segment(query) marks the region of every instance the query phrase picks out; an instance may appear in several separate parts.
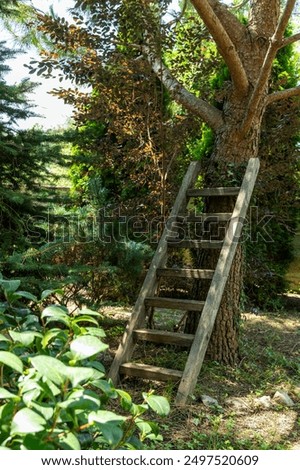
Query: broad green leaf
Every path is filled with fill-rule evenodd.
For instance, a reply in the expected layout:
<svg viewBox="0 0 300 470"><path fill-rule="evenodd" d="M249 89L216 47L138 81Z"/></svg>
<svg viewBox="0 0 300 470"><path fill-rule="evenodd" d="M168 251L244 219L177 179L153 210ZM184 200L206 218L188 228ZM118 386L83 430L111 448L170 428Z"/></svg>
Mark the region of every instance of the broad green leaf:
<svg viewBox="0 0 300 470"><path fill-rule="evenodd" d="M104 338L106 335L103 329L98 327L99 328L90 327L86 327L86 329L87 333L91 335L91 336L95 336L100 338Z"/></svg>
<svg viewBox="0 0 300 470"><path fill-rule="evenodd" d="M100 410L96 412L91 412L89 415L89 422L96 424L102 433L104 437L109 444L109 445L114 446L122 439L123 435L123 431L121 427L124 422L126 418L109 411L104 410Z"/></svg>
<svg viewBox="0 0 300 470"><path fill-rule="evenodd" d="M101 402L97 395L93 392L89 390L76 390L69 395L67 399L59 404L60 407L66 409L90 410L91 411L98 410L100 406Z"/></svg>
<svg viewBox="0 0 300 470"><path fill-rule="evenodd" d="M113 385L112 385L106 380L100 380L102 379L93 381L92 382L93 387L96 387L103 391L106 396L113 399L118 397L117 393Z"/></svg>
<svg viewBox="0 0 300 470"><path fill-rule="evenodd" d="M24 408L16 413L12 421L11 432L13 434L23 434L36 433L41 431L45 429L46 423L45 419L41 416L32 410L27 408Z"/></svg>
<svg viewBox="0 0 300 470"><path fill-rule="evenodd" d="M148 394L144 393L143 396L146 402L152 410L156 412L157 414L161 416L165 416L169 414L170 410L170 406L168 401L165 397Z"/></svg>
<svg viewBox="0 0 300 470"><path fill-rule="evenodd" d="M119 390L116 390L121 399L121 404L122 408L126 411L128 411L131 409L132 405L132 401L131 397L126 391L117 389Z"/></svg>
<svg viewBox="0 0 300 470"><path fill-rule="evenodd" d="M36 411L41 415L47 420L50 420L53 416L54 412L54 408L52 406L48 405L42 405L38 403L33 402L31 405L32 409Z"/></svg>
<svg viewBox="0 0 300 470"><path fill-rule="evenodd" d="M82 322L95 324L97 327L98 323L97 320L87 315L81 315L83 316L76 317L76 318L72 320L72 324L73 323L77 324Z"/></svg>
<svg viewBox="0 0 300 470"><path fill-rule="evenodd" d="M56 328L54 329L48 330L45 334L41 342L42 347L45 349L48 345L51 340L57 338L57 337L61 337L63 339L67 339L67 335L65 331L64 331L60 329Z"/></svg>
<svg viewBox="0 0 300 470"><path fill-rule="evenodd" d="M25 404L27 407L31 407L33 401L37 400L39 397L41 393L41 389L38 387L32 389L27 391L28 392L23 392L23 400Z"/></svg>
<svg viewBox="0 0 300 470"><path fill-rule="evenodd" d="M79 384L88 382L89 381L95 376L95 370L91 368L85 367L70 367L66 366L67 370L68 377L70 380L74 388L78 386Z"/></svg>
<svg viewBox="0 0 300 470"><path fill-rule="evenodd" d="M107 349L109 347L97 338L89 335L85 335L77 338L73 341L72 341L70 345L70 349L72 353L75 360L82 360L88 358L97 354Z"/></svg>
<svg viewBox="0 0 300 470"><path fill-rule="evenodd" d="M78 314L83 315L95 316L103 318L103 315L98 312L96 312L87 308L83 309L78 312Z"/></svg>
<svg viewBox="0 0 300 470"><path fill-rule="evenodd" d="M152 432L152 428L149 422L142 420L138 418L135 421L135 423L138 428L141 432L143 436L147 436L146 435L151 433Z"/></svg>
<svg viewBox="0 0 300 470"><path fill-rule="evenodd" d="M33 301L36 302L38 301L37 297L33 294L29 292L25 291L16 291L15 294L19 295L19 296Z"/></svg>
<svg viewBox="0 0 300 470"><path fill-rule="evenodd" d="M43 336L41 333L32 331L18 332L13 330L9 330L9 333L13 341L21 343L23 346L27 346L31 345L34 341L36 336L37 337L43 338Z"/></svg>
<svg viewBox="0 0 300 470"><path fill-rule="evenodd" d="M57 305L53 305L46 307L43 311L40 318L48 318L47 323L54 321L60 322L66 324L69 328L71 323L70 320L67 309L62 306Z"/></svg>
<svg viewBox="0 0 300 470"><path fill-rule="evenodd" d="M45 300L47 297L55 293L58 294L63 295L63 291L60 289L54 289L56 290L50 289L46 289L48 290L44 290L41 295L41 301Z"/></svg>
<svg viewBox="0 0 300 470"><path fill-rule="evenodd" d="M146 405L138 405L133 403L131 409L131 414L134 416L139 416L148 411L148 406Z"/></svg>
<svg viewBox="0 0 300 470"><path fill-rule="evenodd" d="M97 361L93 360L95 361L89 361L89 366L93 368L94 369L95 369L100 372L105 373L105 368L103 364L101 362Z"/></svg>
<svg viewBox="0 0 300 470"><path fill-rule="evenodd" d="M11 293L15 292L19 287L21 283L21 281L19 280L0 280L0 284L5 291Z"/></svg>
<svg viewBox="0 0 300 470"><path fill-rule="evenodd" d="M15 401L20 401L20 397L19 396L14 394L10 392L4 388L1 387L0 390L0 399L11 399Z"/></svg>
<svg viewBox="0 0 300 470"><path fill-rule="evenodd" d="M6 342L11 342L11 340L5 336L1 334L0 335L0 343L1 341Z"/></svg>
<svg viewBox="0 0 300 470"><path fill-rule="evenodd" d="M45 377L56 385L60 386L66 382L67 376L68 371L66 366L62 362L55 358L48 356L41 355L31 358L31 363L40 374Z"/></svg>
<svg viewBox="0 0 300 470"><path fill-rule="evenodd" d="M0 362L13 369L20 373L24 372L23 371L23 364L21 360L14 354L6 351L0 351Z"/></svg>
<svg viewBox="0 0 300 470"><path fill-rule="evenodd" d="M31 435L33 434L29 434L25 436L24 435L23 444L25 450L54 450L54 446L50 443L42 441L39 436Z"/></svg>
<svg viewBox="0 0 300 470"><path fill-rule="evenodd" d="M59 443L62 449L67 450L80 450L81 448L80 444L77 438L73 433L70 432L66 434L61 434L59 438Z"/></svg>

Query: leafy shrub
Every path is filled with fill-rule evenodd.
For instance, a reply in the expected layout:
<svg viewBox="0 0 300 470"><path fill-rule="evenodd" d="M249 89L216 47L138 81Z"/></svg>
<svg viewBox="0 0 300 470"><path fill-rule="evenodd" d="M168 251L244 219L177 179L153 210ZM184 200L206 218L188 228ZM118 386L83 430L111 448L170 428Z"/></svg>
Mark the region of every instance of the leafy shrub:
<svg viewBox="0 0 300 470"><path fill-rule="evenodd" d="M86 309L70 314L65 306L57 305L49 305L43 309L39 308L53 292L49 290L44 291L39 300L30 292L19 290L20 281L0 279L0 286L4 292L0 306L0 449L66 449L75 450L88 448L99 449L132 449L141 448L145 439L162 440L157 424L151 421L146 421L141 417L150 409L163 416L169 413L169 404L165 398L148 393L143 394L143 403L138 405L133 403L129 393L114 387L110 381L105 378L105 370L98 357L108 346L102 341L105 334L97 322L102 317L99 313Z"/></svg>

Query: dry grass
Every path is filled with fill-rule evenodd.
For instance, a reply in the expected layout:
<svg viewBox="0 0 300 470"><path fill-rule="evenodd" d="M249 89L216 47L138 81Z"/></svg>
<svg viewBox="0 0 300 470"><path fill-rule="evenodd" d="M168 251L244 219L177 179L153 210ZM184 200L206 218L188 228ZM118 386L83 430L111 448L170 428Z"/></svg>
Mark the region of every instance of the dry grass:
<svg viewBox="0 0 300 470"><path fill-rule="evenodd" d="M259 315L247 313L243 314L241 333L241 361L235 368L224 366L218 363L206 361L200 374L193 398L188 406L181 408L173 406L170 416L160 422L164 440L162 444L155 444L155 448L173 449L279 449L300 448L300 364L299 360L300 342L299 305L296 298L295 310L276 313L266 313ZM177 385L148 382L135 379L125 379L122 385L136 400L140 400L141 392L154 389L155 393L163 395L170 399L171 403L176 393ZM152 362L168 366L184 362L186 353L171 347L166 347L161 351L158 347L149 345L146 354L152 356ZM117 319L113 321L113 312L110 318L111 325L107 332L110 346L110 354L106 359L107 368L115 350L128 313L117 312ZM266 395L272 397L277 390L285 390L295 403L294 407L288 408L273 401L271 409L266 409L258 405L257 398ZM202 402L200 397L205 394L217 399L220 406L212 408L206 407ZM229 403L228 398L237 398L234 403Z"/></svg>

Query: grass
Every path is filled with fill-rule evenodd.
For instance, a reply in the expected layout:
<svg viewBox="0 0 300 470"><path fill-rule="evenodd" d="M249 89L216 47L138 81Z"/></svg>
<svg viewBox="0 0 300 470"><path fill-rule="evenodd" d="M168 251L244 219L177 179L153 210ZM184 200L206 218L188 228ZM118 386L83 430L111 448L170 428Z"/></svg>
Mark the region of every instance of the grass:
<svg viewBox="0 0 300 470"><path fill-rule="evenodd" d="M206 361L201 371L195 391L189 406L183 407L171 406L171 415L160 422L161 432L164 437L164 442L155 444L155 448L166 449L229 449L265 450L270 449L289 449L300 445L300 366L299 359L300 339L299 316L296 310L291 312L267 313L262 315L244 314L242 323L240 352L242 357L236 367L228 367L213 361ZM150 344L139 349L140 358L144 352L148 357L143 361L149 364L149 357L152 364L175 368L183 368L186 357L186 351L172 347L159 348ZM123 385L133 396L151 388L157 393L166 396L172 402L177 392L177 384L141 381L137 379L126 379ZM272 400L276 390L285 390L295 403L295 407L289 408ZM219 406L207 407L202 403L201 395L208 395L218 400ZM258 404L257 398L270 395L272 404L271 408L267 409ZM240 408L229 403L228 398L237 398L245 405Z"/></svg>

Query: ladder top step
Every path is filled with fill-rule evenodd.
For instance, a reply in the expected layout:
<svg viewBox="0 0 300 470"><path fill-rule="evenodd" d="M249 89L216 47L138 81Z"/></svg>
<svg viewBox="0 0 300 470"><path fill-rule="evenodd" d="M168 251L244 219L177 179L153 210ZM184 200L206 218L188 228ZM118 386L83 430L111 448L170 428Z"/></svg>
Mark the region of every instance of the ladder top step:
<svg viewBox="0 0 300 470"><path fill-rule="evenodd" d="M154 329L138 329L134 331L134 336L138 339L151 342L162 344L171 344L183 346L191 346L194 339L194 334L187 334Z"/></svg>
<svg viewBox="0 0 300 470"><path fill-rule="evenodd" d="M178 381L182 378L182 373L181 371L144 364L136 363L128 362L130 363L123 363L120 367L120 374L124 375L129 376L139 377L151 380L164 381Z"/></svg>
<svg viewBox="0 0 300 470"><path fill-rule="evenodd" d="M223 244L223 240L180 240L182 239L167 237L168 247L179 248L189 248L202 249L221 249Z"/></svg>
<svg viewBox="0 0 300 470"><path fill-rule="evenodd" d="M150 307L167 308L174 309L192 311L202 311L205 303L204 301L200 301L185 299L168 298L160 297L147 297L145 300L145 306Z"/></svg>
<svg viewBox="0 0 300 470"><path fill-rule="evenodd" d="M157 269L157 276L160 277L182 278L201 279L212 279L215 270L211 270L197 269L175 268L159 268L161 269Z"/></svg>
<svg viewBox="0 0 300 470"><path fill-rule="evenodd" d="M188 198L189 197L211 196L234 196L239 194L240 188L238 187L216 187L214 188L190 189L188 189L186 194Z"/></svg>

